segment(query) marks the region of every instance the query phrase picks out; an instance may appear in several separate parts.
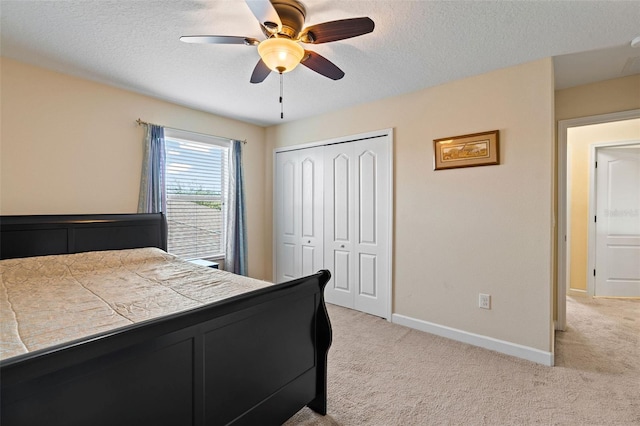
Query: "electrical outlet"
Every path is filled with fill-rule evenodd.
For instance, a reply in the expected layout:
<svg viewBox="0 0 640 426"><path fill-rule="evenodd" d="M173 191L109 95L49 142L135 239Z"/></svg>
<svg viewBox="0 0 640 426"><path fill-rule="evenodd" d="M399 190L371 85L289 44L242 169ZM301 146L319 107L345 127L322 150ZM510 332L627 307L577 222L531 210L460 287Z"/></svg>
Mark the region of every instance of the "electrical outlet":
<svg viewBox="0 0 640 426"><path fill-rule="evenodd" d="M479 308L486 309L491 309L491 296L488 294L481 294L483 293L479 294Z"/></svg>

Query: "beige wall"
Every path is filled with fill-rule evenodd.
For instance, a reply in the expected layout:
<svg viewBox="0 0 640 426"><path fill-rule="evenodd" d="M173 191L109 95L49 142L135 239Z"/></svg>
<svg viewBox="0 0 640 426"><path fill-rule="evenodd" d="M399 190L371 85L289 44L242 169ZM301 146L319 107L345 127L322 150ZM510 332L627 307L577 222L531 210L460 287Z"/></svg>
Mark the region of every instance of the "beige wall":
<svg viewBox="0 0 640 426"><path fill-rule="evenodd" d="M555 115L557 121L562 120L618 112L640 108L640 74L626 77L555 91Z"/></svg>
<svg viewBox="0 0 640 426"><path fill-rule="evenodd" d="M134 122L137 118L171 127L209 134L248 140L244 150L244 158L248 216L249 274L254 277L265 278L264 204L265 130L261 127L217 116L93 82L61 74L2 58L1 63L1 115L0 214L44 214L129 213L136 212L141 171L143 128Z"/></svg>
<svg viewBox="0 0 640 426"><path fill-rule="evenodd" d="M546 59L347 109L267 129L268 152L266 193L272 194L272 152L274 148L322 140L386 128L394 128L394 216L394 313L550 352L552 348L552 280L553 142L554 128L552 59ZM502 165L440 171L433 171L433 139L496 129L500 130ZM478 296L480 292L492 294L492 311L478 309ZM267 234L265 252L271 252L272 217L266 217ZM270 213L272 201L269 196L265 204ZM271 273L271 262L264 268Z"/></svg>
<svg viewBox="0 0 640 426"><path fill-rule="evenodd" d="M569 290L587 291L588 241L589 214L590 170L592 170L590 158L591 154L591 145L597 143L635 140L640 142L640 119L635 119L616 122L569 128L567 140L568 162L568 210L570 214L569 239L570 252L569 265Z"/></svg>

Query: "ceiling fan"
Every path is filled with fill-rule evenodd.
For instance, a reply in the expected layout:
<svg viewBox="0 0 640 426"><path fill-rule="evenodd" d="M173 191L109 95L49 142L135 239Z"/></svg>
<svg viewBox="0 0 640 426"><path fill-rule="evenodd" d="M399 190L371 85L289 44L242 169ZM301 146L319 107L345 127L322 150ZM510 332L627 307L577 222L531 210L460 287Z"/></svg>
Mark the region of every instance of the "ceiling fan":
<svg viewBox="0 0 640 426"><path fill-rule="evenodd" d="M262 41L251 37L214 35L184 36L180 37L181 41L189 43L222 44L238 44L250 46L256 46L261 57L254 69L250 79L250 83L261 83L273 71L282 74L293 70L299 63L324 76L334 80L339 80L344 76L344 72L332 62L315 52L303 48L299 43L316 44L331 42L350 38L373 32L374 22L368 17L353 18L326 22L305 27L306 9L303 3L297 0L246 0L246 3L260 23L262 31L267 38Z"/></svg>

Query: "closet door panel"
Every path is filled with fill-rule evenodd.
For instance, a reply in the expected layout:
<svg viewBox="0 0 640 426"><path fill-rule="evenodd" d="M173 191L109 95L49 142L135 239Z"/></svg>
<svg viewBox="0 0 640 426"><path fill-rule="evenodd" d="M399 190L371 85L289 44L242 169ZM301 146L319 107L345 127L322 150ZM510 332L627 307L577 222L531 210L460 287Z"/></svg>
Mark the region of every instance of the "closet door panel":
<svg viewBox="0 0 640 426"><path fill-rule="evenodd" d="M357 221L359 225L359 236L358 241L362 244L376 244L376 223L377 201L376 199L377 193L376 165L377 155L366 149L359 157L359 188L358 199L359 203L358 208L359 215Z"/></svg>
<svg viewBox="0 0 640 426"><path fill-rule="evenodd" d="M314 273L323 268L323 243L324 237L323 226L323 164L322 147L276 153L275 188L275 229L274 234L276 242L276 282L282 282Z"/></svg>
<svg viewBox="0 0 640 426"><path fill-rule="evenodd" d="M294 159L287 159L282 166L282 176L281 185L282 203L281 216L284 235L291 237L296 237L295 233L296 223L296 206L297 202L296 198L295 181L296 167Z"/></svg>
<svg viewBox="0 0 640 426"><path fill-rule="evenodd" d="M301 205L302 213L302 237L315 237L314 221L315 217L314 204L314 193L315 189L314 182L314 170L316 166L311 158L307 157L303 161L301 165L302 185L301 193L302 201Z"/></svg>
<svg viewBox="0 0 640 426"><path fill-rule="evenodd" d="M356 195L355 212L357 227L356 243L353 248L358 261L355 271L355 278L358 287L354 297L354 308L377 316L388 317L388 308L390 293L389 254L389 219L388 208L391 201L389 184L390 174L390 145L386 137L354 142L357 161L357 169L355 175L355 183Z"/></svg>
<svg viewBox="0 0 640 426"><path fill-rule="evenodd" d="M353 196L353 169L354 165L353 146L349 144L337 144L324 147L324 164L326 165L324 187L325 257L325 267L333 274L325 290L325 297L328 302L348 307L353 307L354 284L354 258L352 254L354 233Z"/></svg>
<svg viewBox="0 0 640 426"><path fill-rule="evenodd" d="M302 252L301 259L301 276L312 274L323 268L324 260L324 231L323 216L324 212L323 197L323 157L322 146L298 151L299 155L301 188L300 193L301 229L300 244Z"/></svg>
<svg viewBox="0 0 640 426"><path fill-rule="evenodd" d="M295 253L296 249L294 244L286 243L282 243L281 248L282 252L279 266L282 279L278 281L280 282L290 280L296 278L297 274L296 272L295 257Z"/></svg>
<svg viewBox="0 0 640 426"><path fill-rule="evenodd" d="M276 242L276 283L284 282L299 277L301 273L300 263L301 255L299 247L300 235L299 189L300 185L299 168L297 160L298 154L294 152L284 152L276 154L275 187L276 194L275 205L275 226L274 235Z"/></svg>
<svg viewBox="0 0 640 426"><path fill-rule="evenodd" d="M348 243L350 242L351 227L350 218L352 209L349 205L350 197L350 164L349 157L343 153L341 153L333 159L333 186L333 209L328 213L333 217L334 227L333 240Z"/></svg>
<svg viewBox="0 0 640 426"><path fill-rule="evenodd" d="M359 261L359 268L358 272L359 280L358 295L362 297L378 298L378 293L377 270L376 266L377 256L369 254L361 253Z"/></svg>
<svg viewBox="0 0 640 426"><path fill-rule="evenodd" d="M315 247L306 245L302 245L302 253L301 276L309 275L318 272L323 267L315 261L317 255L317 251Z"/></svg>
<svg viewBox="0 0 640 426"><path fill-rule="evenodd" d="M345 251L335 250L334 253L334 262L333 266L334 276L334 283L333 288L337 291L342 292L351 293L351 283L349 279L350 273L350 267L351 263L350 258L350 253Z"/></svg>

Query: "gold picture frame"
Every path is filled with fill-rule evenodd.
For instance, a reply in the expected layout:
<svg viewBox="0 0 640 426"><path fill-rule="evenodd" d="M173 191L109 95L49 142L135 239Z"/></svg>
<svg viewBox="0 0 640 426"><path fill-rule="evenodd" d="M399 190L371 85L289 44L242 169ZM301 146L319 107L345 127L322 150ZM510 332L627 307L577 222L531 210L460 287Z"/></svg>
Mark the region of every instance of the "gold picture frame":
<svg viewBox="0 0 640 426"><path fill-rule="evenodd" d="M491 165L495 165L499 164L499 130L485 132L458 136L438 139L434 140L434 170Z"/></svg>

